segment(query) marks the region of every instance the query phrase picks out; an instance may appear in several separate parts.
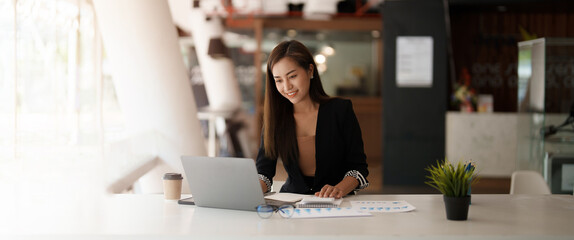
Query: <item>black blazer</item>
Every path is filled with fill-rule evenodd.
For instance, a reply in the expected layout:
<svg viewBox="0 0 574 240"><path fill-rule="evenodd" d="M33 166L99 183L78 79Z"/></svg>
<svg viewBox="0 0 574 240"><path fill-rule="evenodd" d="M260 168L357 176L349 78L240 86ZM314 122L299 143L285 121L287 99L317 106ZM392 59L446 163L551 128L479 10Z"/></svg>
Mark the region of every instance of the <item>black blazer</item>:
<svg viewBox="0 0 574 240"><path fill-rule="evenodd" d="M360 184L358 188L364 188L369 184L366 180L368 172L361 131L360 127L355 114L350 100L334 98L320 105L318 112L315 140L315 149L316 169L313 189L311 189L305 184L303 175L298 165L298 161L289 161L293 164L286 164L287 161L283 161L288 177L285 183L281 189L281 192L287 192L307 194L311 194L320 190L325 184L334 185L338 184L345 176L349 171L358 171L363 179L365 184ZM263 141L261 141L261 145L257 156L256 165L258 173L268 178L271 182L276 173L276 167L277 159L272 159L265 156L264 152Z"/></svg>

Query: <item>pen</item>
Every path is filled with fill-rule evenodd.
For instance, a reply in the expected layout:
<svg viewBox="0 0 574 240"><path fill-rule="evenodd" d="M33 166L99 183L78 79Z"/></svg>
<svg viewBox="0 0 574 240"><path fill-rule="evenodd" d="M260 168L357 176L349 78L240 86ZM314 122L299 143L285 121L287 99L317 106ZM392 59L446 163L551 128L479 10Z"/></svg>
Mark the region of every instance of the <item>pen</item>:
<svg viewBox="0 0 574 240"><path fill-rule="evenodd" d="M474 171L475 167L475 166L470 160L469 163L466 164L465 171L466 172ZM471 195L471 191L472 175L470 179L469 179L467 195L469 196Z"/></svg>

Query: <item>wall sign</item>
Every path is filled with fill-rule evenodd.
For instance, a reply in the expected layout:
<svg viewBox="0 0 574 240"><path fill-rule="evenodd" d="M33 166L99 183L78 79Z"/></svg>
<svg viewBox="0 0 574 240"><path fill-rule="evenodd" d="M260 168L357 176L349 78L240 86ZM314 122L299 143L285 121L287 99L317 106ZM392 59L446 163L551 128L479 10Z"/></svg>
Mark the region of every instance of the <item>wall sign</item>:
<svg viewBox="0 0 574 240"><path fill-rule="evenodd" d="M433 38L429 36L398 36L396 40L396 82L398 87L432 87L433 61Z"/></svg>

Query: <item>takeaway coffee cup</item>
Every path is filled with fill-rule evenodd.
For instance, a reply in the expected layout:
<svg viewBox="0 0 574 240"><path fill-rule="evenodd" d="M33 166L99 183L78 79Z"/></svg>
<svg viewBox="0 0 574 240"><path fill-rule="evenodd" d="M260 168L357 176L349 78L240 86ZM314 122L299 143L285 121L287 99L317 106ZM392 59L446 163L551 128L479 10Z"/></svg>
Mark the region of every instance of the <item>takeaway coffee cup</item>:
<svg viewBox="0 0 574 240"><path fill-rule="evenodd" d="M163 177L163 181L164 197L167 200L179 200L181 197L182 180L183 178L181 174L177 173L165 173Z"/></svg>

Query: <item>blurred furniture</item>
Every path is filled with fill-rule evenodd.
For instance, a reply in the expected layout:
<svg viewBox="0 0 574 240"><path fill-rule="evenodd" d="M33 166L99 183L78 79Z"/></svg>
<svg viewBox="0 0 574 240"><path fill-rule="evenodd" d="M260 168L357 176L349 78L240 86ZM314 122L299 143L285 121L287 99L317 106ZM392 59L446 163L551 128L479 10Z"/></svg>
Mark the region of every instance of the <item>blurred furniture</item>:
<svg viewBox="0 0 574 240"><path fill-rule="evenodd" d="M446 158L452 161L457 161L461 160L464 162L471 160L480 168L481 177L509 178L516 169L516 165L517 131L516 124L522 116L514 113L479 113L447 112L446 117Z"/></svg>
<svg viewBox="0 0 574 240"><path fill-rule="evenodd" d="M544 177L549 186L550 190L553 194L574 194L574 153L570 152L566 153L548 153L545 159L544 163ZM565 143L571 147L572 147L571 143Z"/></svg>
<svg viewBox="0 0 574 240"><path fill-rule="evenodd" d="M225 121L232 118L237 111L238 110L224 110L214 109L207 107L203 107L198 110L198 118L201 120L207 120L208 124L208 156L214 157L218 155L218 146L217 141L218 135L220 138L225 129ZM223 123L219 128L223 130L217 132L217 124L218 119Z"/></svg>
<svg viewBox="0 0 574 240"><path fill-rule="evenodd" d="M519 170L521 171L516 171L512 173L511 179L511 183L510 194L551 194L550 190L544 179L541 174L535 171L525 170Z"/></svg>

